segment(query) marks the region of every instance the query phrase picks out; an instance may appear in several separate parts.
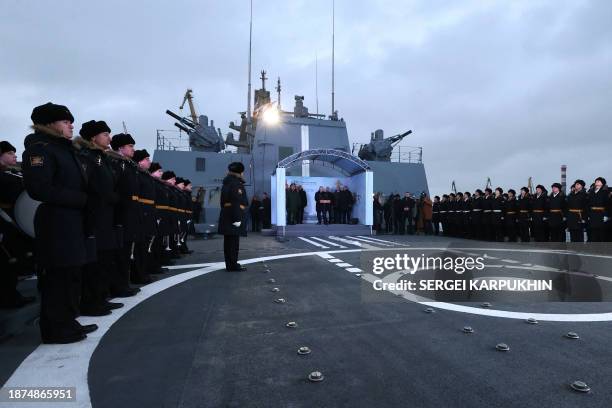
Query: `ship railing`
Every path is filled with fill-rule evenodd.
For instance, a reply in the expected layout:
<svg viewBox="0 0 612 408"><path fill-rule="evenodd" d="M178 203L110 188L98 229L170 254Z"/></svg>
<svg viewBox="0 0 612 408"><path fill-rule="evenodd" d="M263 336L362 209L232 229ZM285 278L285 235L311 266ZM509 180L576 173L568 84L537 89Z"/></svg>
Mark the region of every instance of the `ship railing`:
<svg viewBox="0 0 612 408"><path fill-rule="evenodd" d="M172 129L169 130L165 129L157 129L156 142L156 149L164 151L190 151L189 137L186 133L180 130L176 130Z"/></svg>
<svg viewBox="0 0 612 408"><path fill-rule="evenodd" d="M404 146L399 145L395 146L391 155L390 162L411 163L417 163L421 164L423 156L423 147L408 146Z"/></svg>

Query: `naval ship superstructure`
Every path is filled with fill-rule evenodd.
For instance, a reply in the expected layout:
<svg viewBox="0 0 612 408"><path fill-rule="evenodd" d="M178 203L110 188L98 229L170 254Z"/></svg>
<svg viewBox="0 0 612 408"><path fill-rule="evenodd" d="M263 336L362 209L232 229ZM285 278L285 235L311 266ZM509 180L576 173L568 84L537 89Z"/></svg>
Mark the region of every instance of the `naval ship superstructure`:
<svg viewBox="0 0 612 408"><path fill-rule="evenodd" d="M280 105L280 78L277 85L278 101L272 101L266 86L266 72L261 71L261 88L254 91L254 108L251 117L245 112L241 113L240 126L231 121L228 128L240 132L237 140L231 131L223 137L220 129L204 115L198 116L193 107L191 90L186 91L185 100L189 101L192 117L183 117L169 110L165 113L175 118L180 137L168 137L158 131L154 160L161 163L165 168L174 170L176 174L191 179L195 190L200 186L204 190L202 219L200 221L208 224L217 222L220 210L219 201L221 187L229 162L240 161L246 166L245 177L248 196L270 194L271 186L270 179L280 161L298 153L316 149L331 149L364 161L373 173L373 191L387 194L409 192L417 193L429 192L421 148L408 148L401 152L401 145L394 148L411 130L385 139L381 129L372 133L370 143L361 145L358 150L359 159L355 154L357 144L350 146L346 121L338 116L337 110L329 116L310 113L305 105L303 96L295 95L293 111L283 111ZM296 166L286 169L286 176L332 177L342 176L342 170L333 161L306 160L306 165Z"/></svg>

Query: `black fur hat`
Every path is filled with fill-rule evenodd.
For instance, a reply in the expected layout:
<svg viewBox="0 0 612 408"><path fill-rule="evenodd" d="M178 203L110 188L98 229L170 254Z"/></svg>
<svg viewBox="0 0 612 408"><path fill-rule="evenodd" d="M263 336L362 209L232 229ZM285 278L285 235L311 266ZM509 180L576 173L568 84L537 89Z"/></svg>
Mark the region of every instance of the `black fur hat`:
<svg viewBox="0 0 612 408"><path fill-rule="evenodd" d="M161 180L169 180L176 177L175 173L172 171L164 171L161 178L163 179Z"/></svg>
<svg viewBox="0 0 612 408"><path fill-rule="evenodd" d="M129 134L120 133L113 136L111 142L111 146L113 150L118 150L120 147L131 144L133 145L137 143L135 141L130 134Z"/></svg>
<svg viewBox="0 0 612 408"><path fill-rule="evenodd" d="M149 172L152 173L156 172L158 170L162 169L161 165L157 162L152 162L149 168Z"/></svg>
<svg viewBox="0 0 612 408"><path fill-rule="evenodd" d="M606 179L602 177L598 177L594 180L596 181L600 181L603 185L607 185Z"/></svg>
<svg viewBox="0 0 612 408"><path fill-rule="evenodd" d="M240 162L233 162L228 165L228 170L234 173L243 173L245 169L244 165Z"/></svg>
<svg viewBox="0 0 612 408"><path fill-rule="evenodd" d="M134 151L133 160L133 161L137 163L146 158L150 156L146 149L141 149L143 150L138 150Z"/></svg>
<svg viewBox="0 0 612 408"><path fill-rule="evenodd" d="M54 104L50 102L47 103L34 108L31 115L31 119L34 124L42 125L46 125L54 122L64 120L69 120L72 124L74 121L74 117L66 106Z"/></svg>
<svg viewBox="0 0 612 408"><path fill-rule="evenodd" d="M108 126L105 121L98 121L93 120L83 123L79 133L83 138L87 140L91 140L95 136L101 133L106 132L111 132L111 130Z"/></svg>
<svg viewBox="0 0 612 408"><path fill-rule="evenodd" d="M577 184L581 184L581 185L584 189L585 185L585 181L580 179L577 179L573 184L573 185Z"/></svg>
<svg viewBox="0 0 612 408"><path fill-rule="evenodd" d="M16 148L7 141L1 141L0 144L0 154L3 154L7 152L12 152L10 151L16 152Z"/></svg>
<svg viewBox="0 0 612 408"><path fill-rule="evenodd" d="M556 187L560 190L562 189L562 185L560 183L556 182L557 183L553 183L551 186L551 188L555 188Z"/></svg>

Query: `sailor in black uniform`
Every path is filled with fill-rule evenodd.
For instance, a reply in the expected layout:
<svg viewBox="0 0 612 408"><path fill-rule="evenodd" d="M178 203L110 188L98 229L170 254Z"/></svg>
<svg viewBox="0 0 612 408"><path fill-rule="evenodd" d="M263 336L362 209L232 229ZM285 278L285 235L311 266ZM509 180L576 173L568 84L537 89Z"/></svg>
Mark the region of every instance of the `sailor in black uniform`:
<svg viewBox="0 0 612 408"><path fill-rule="evenodd" d="M110 129L105 122L92 120L83 124L80 131L80 137L75 138L73 144L82 162L86 163L86 169L88 180L88 194L91 199L87 202L85 218L86 232L95 236L96 246L96 257L89 262L83 267L82 292L80 303L81 315L92 316L100 316L109 314L111 310L124 306L120 303L107 302L110 295L110 279L116 267L114 260L114 253L118 247L116 240L114 225L114 208L119 198L116 192L116 180L110 161L104 152L109 148L110 140Z"/></svg>
<svg viewBox="0 0 612 408"><path fill-rule="evenodd" d="M548 212L549 210L548 220L550 239L551 242L566 242L565 225L564 217L566 209L566 200L565 196L561 191L562 185L559 183L553 183L551 187L552 191L548 199Z"/></svg>
<svg viewBox="0 0 612 408"><path fill-rule="evenodd" d="M35 229L35 252L38 263L43 269L40 274L39 285L41 296L41 310L39 322L43 343L69 343L79 341L86 338L86 334L97 329L96 325L82 326L75 320L79 312L78 295L80 290L81 268L86 262L86 250L84 228L84 210L88 201L86 175L72 145L73 124L74 119L67 107L50 103L34 108L31 116L34 132L26 137L24 142L26 149L22 157L22 165L25 187L31 197L41 202L36 212L34 223Z"/></svg>
<svg viewBox="0 0 612 408"><path fill-rule="evenodd" d="M587 217L588 201L588 197L585 190L585 182L579 179L574 182L573 189L567 197L566 215L567 227L570 233L570 241L584 243L584 234L585 222Z"/></svg>
<svg viewBox="0 0 612 408"><path fill-rule="evenodd" d="M143 238L135 247L135 252L134 256L135 260L143 266L139 269L133 269L138 275L133 276L132 282L142 284L152 283L153 279L149 274L158 272L160 268L156 263L152 253L152 247L157 231L157 217L155 205L156 201L156 182L148 171L151 164L150 156L146 149L134 151L133 160L138 165L138 183L139 187L138 202L140 203L141 231Z"/></svg>
<svg viewBox="0 0 612 408"><path fill-rule="evenodd" d="M432 205L432 220L434 233L435 235L439 235L440 227L440 197L435 195L434 200L434 201Z"/></svg>
<svg viewBox="0 0 612 408"><path fill-rule="evenodd" d="M605 239L605 230L608 219L607 209L609 197L608 188L606 184L606 180L602 177L595 178L595 180L593 189L589 192L589 200L588 204L589 208L589 223L590 233L589 237L591 242L603 242Z"/></svg>
<svg viewBox="0 0 612 408"><path fill-rule="evenodd" d="M507 237L509 242L517 242L517 227L518 205L516 198L516 191L513 189L508 189L508 197L505 204L504 221L504 225Z"/></svg>
<svg viewBox="0 0 612 408"><path fill-rule="evenodd" d="M120 248L116 254L117 267L115 276L111 281L111 295L115 297L127 297L132 296L139 292L139 288L130 288L130 279L132 266L136 269L142 268L141 259L135 259L136 244L143 241L140 226L140 215L138 171L136 163L132 160L135 142L131 135L121 133L113 136L111 143L112 150L106 152L110 159L117 178L117 191L120 199L115 209L115 221L120 232L119 242ZM134 274L139 277L139 271Z"/></svg>
<svg viewBox="0 0 612 408"><path fill-rule="evenodd" d="M533 235L535 242L548 242L548 232L546 223L548 214L548 204L547 191L543 185L536 185L536 194L532 197L530 205L532 217L532 223Z"/></svg>
<svg viewBox="0 0 612 408"><path fill-rule="evenodd" d="M505 200L503 196L503 190L500 186L495 189L495 195L493 200L491 203L491 220L493 231L493 237L494 241L499 242L504 242L504 219L503 214L505 207Z"/></svg>
<svg viewBox="0 0 612 408"><path fill-rule="evenodd" d="M219 221L219 233L224 235L224 253L225 257L226 271L242 271L247 269L238 263L239 241L241 235L246 235L245 217L245 213L248 206L248 200L244 185L243 173L244 171L244 165L239 162L233 162L228 167L228 173L223 182L220 201L221 211Z"/></svg>
<svg viewBox="0 0 612 408"><path fill-rule="evenodd" d="M17 290L18 276L20 272L24 274L33 272L33 240L24 234L15 224L14 207L17 199L24 189L22 174L15 169L16 163L16 148L6 141L1 141L0 146L0 308L13 308L23 306L34 301L34 297L21 295Z"/></svg>
<svg viewBox="0 0 612 408"><path fill-rule="evenodd" d="M522 187L520 191L520 195L517 201L517 215L519 235L522 242L530 242L531 240L530 228L531 218L530 212L531 206L531 199L528 187Z"/></svg>

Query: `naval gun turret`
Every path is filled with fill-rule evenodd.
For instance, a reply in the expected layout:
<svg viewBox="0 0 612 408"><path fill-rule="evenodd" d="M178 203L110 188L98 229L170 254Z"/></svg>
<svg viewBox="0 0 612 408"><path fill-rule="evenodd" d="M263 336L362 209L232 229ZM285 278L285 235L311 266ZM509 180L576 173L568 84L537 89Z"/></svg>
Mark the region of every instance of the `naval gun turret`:
<svg viewBox="0 0 612 408"><path fill-rule="evenodd" d="M360 159L370 161L381 161L390 162L391 156L394 146L398 144L402 139L412 133L412 129L401 134L395 135L385 139L383 134L383 130L379 129L372 134L370 143L362 145L359 150L358 155Z"/></svg>
<svg viewBox="0 0 612 408"><path fill-rule="evenodd" d="M221 152L225 147L225 143L220 131L220 130L215 129L212 119L209 126L208 116L200 115L197 122L195 122L191 119L182 117L167 109L166 113L178 121L174 125L178 128L187 133L189 137L189 144L192 151L202 151Z"/></svg>

